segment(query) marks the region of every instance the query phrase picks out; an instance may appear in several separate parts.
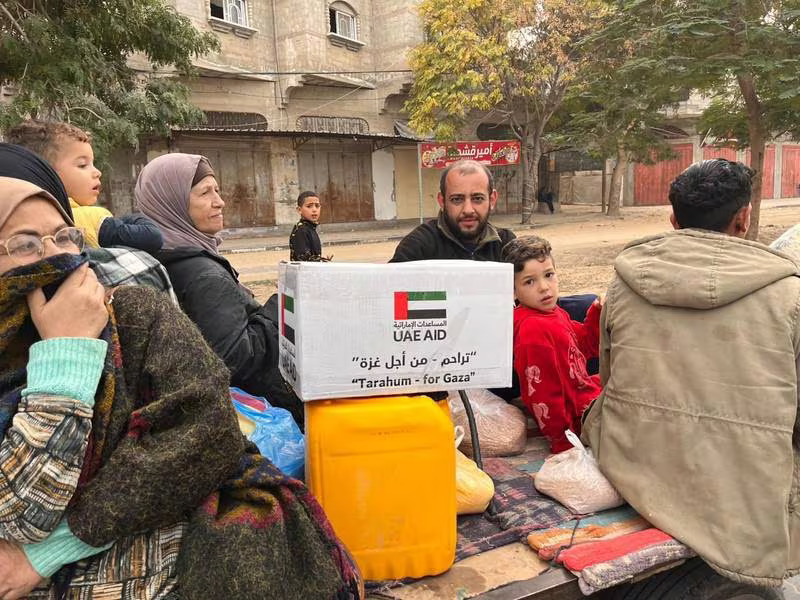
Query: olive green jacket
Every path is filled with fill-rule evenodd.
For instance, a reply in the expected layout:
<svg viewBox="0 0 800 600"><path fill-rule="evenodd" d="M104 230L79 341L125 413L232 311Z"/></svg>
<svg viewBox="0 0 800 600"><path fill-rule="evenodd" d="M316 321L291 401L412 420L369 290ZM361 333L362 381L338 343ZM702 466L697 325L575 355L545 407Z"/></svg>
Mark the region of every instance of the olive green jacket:
<svg viewBox="0 0 800 600"><path fill-rule="evenodd" d="M601 318L601 374L605 390L585 414L583 437L593 448L602 470L627 501L650 522L687 545L719 572L735 580L773 586L800 569L800 517L798 513L798 436L794 434L797 420L800 286L797 263L761 244L721 234L688 229L642 239L628 245L615 260L616 276L609 289Z"/></svg>

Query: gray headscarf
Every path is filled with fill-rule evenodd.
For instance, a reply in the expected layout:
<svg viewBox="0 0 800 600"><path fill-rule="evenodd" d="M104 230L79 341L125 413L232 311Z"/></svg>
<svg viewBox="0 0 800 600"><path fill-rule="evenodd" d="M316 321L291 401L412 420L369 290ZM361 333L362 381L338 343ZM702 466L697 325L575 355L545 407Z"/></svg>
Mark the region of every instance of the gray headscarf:
<svg viewBox="0 0 800 600"><path fill-rule="evenodd" d="M202 232L196 228L189 215L189 198L193 180L197 171L198 165L204 156L180 153L170 153L158 157L148 163L139 174L134 193L137 209L157 224L163 235L163 248L170 249L181 247L199 247L216 255L220 239Z"/></svg>

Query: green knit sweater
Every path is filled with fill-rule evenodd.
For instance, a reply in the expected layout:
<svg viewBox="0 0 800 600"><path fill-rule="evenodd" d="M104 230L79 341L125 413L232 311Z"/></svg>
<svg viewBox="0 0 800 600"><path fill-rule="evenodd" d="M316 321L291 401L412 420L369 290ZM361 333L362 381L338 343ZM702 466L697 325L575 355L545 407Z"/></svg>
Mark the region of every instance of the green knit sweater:
<svg viewBox="0 0 800 600"><path fill-rule="evenodd" d="M57 338L40 341L31 346L27 368L27 385L21 396L30 400L43 395L40 411L53 407L55 398L71 398L90 407L94 407L95 395L103 367L107 344L104 340L83 338ZM23 549L33 568L41 575L46 577L51 575L64 565L102 551L105 547L95 548L84 543L72 534L66 522L62 520L55 530L43 541L22 545ZM57 467L52 462L39 458L31 467L53 469ZM47 443L46 449L63 456L65 450L56 443ZM85 444L73 444L71 440L69 448L81 453L85 452ZM56 498L48 498L50 504L57 505ZM38 492L56 491L48 488ZM92 415L88 411L86 419Z"/></svg>

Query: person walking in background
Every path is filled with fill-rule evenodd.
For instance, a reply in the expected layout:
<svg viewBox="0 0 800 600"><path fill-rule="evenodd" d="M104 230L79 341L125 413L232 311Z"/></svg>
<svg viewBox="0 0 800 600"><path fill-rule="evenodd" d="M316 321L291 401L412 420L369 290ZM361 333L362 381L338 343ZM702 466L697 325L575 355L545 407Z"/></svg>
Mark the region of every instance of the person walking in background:
<svg viewBox="0 0 800 600"><path fill-rule="evenodd" d="M542 203L547 205L549 210L550 214L554 214L555 210L554 207L554 203L555 195L552 191L548 191L545 187L541 187L537 195L538 202Z"/></svg>

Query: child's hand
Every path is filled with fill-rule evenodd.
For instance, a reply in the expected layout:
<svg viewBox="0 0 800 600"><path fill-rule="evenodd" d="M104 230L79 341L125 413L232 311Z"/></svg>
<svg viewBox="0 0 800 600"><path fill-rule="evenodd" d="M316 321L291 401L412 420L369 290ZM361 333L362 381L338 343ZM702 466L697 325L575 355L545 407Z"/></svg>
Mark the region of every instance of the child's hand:
<svg viewBox="0 0 800 600"><path fill-rule="evenodd" d="M102 331L109 319L105 289L98 281L93 271L89 268L88 264L84 264L67 277L50 300L46 300L42 289L37 289L28 294L27 300L33 322L41 338L46 339L61 337L74 337L97 338Z"/></svg>

